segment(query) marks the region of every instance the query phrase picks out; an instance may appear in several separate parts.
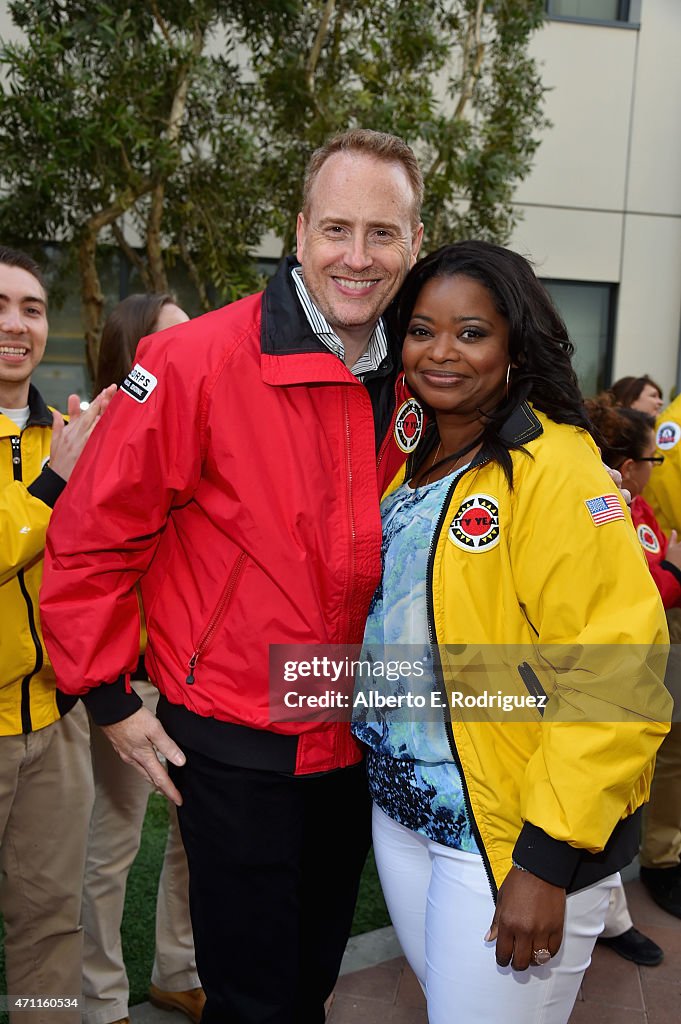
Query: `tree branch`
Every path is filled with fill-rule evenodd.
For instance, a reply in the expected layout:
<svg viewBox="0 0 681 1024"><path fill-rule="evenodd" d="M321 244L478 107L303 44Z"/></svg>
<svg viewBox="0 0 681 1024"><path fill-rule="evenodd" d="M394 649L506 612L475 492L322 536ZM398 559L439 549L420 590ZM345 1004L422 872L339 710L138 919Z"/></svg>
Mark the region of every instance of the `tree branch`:
<svg viewBox="0 0 681 1024"><path fill-rule="evenodd" d="M474 14L469 15L462 51L461 89L458 101L452 116L453 121L462 119L466 107L472 97L475 85L479 77L485 53L485 45L482 40L482 20L484 12L485 0L477 0L477 5ZM430 182L440 169L444 161L443 154L439 152L424 177L426 185Z"/></svg>
<svg viewBox="0 0 681 1024"><path fill-rule="evenodd" d="M208 297L207 290L196 265L189 251L184 232L180 230L179 237L179 243L181 256L199 296L202 308L206 312L211 311L212 305Z"/></svg>
<svg viewBox="0 0 681 1024"><path fill-rule="evenodd" d="M313 96L315 91L314 82L316 70L320 57L322 48L328 31L335 6L336 0L326 0L326 2L321 19L305 69L305 77L309 92Z"/></svg>
<svg viewBox="0 0 681 1024"><path fill-rule="evenodd" d="M165 185L162 181L153 188L146 230L146 244L149 272L152 287L155 292L168 292L168 283L162 256L161 231L165 194Z"/></svg>
<svg viewBox="0 0 681 1024"><path fill-rule="evenodd" d="M167 178L155 184L152 193L146 232L149 273L154 291L168 291L167 277L164 265L161 237L165 197L165 186ZM166 139L176 151L176 157L180 156L179 143L187 102L191 73L194 63L201 53L204 45L204 31L198 27L194 30L191 51L191 59L182 66L177 87L173 96L166 132Z"/></svg>
<svg viewBox="0 0 681 1024"><path fill-rule="evenodd" d="M464 48L463 81L461 92L454 115L455 120L462 117L466 106L472 96L475 84L479 76L485 50L485 46L481 38L482 22L485 0L478 0L475 16L469 19L468 29ZM471 62L471 54L474 50L474 54Z"/></svg>
<svg viewBox="0 0 681 1024"><path fill-rule="evenodd" d="M161 32L169 46L173 46L173 41L167 26L159 10L155 0L151 0L150 5L152 12Z"/></svg>
<svg viewBox="0 0 681 1024"><path fill-rule="evenodd" d="M148 290L152 290L152 286L148 271L144 261L139 254L127 241L120 226L114 221L110 226L113 235L119 247L124 253L129 262L138 270L144 286Z"/></svg>

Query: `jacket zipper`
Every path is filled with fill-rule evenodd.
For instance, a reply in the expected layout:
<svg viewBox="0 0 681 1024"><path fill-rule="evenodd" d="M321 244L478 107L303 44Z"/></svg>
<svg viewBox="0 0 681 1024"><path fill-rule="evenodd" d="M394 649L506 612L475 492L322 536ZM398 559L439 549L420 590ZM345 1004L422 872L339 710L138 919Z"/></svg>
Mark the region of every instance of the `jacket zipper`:
<svg viewBox="0 0 681 1024"><path fill-rule="evenodd" d="M382 460L388 447L391 438L394 433L397 414L398 410L397 405L397 400L398 384L401 375L399 373L394 385L394 390L395 408L387 431L381 445L377 459L376 467L378 472Z"/></svg>
<svg viewBox="0 0 681 1024"><path fill-rule="evenodd" d="M199 659L210 644L223 618L236 586L237 581L246 559L246 553L242 551L239 556L233 568L213 614L199 640L188 662L189 672L185 681L188 685L193 685L195 681L195 670Z"/></svg>
<svg viewBox="0 0 681 1024"><path fill-rule="evenodd" d="M496 904L498 891L491 867L473 812L468 788L455 740L450 716L447 711L448 699L440 666L432 600L434 561L435 551L451 500L459 482L470 470L479 468L491 460L485 459L470 466L454 480L448 490L432 537L427 560L426 600L428 627L428 637L432 653L434 674L440 689L440 696L444 698L443 707L443 716L445 729L451 753L458 770L461 782L467 818L482 858L493 900Z"/></svg>
<svg viewBox="0 0 681 1024"><path fill-rule="evenodd" d="M344 389L344 398L345 438L348 496L348 522L350 534L350 547L349 572L346 585L344 599L344 606L349 609L353 583L355 575L356 535L353 500L353 476L351 454L351 434L350 425L348 389ZM336 728L335 735L336 756L340 758L340 748L344 735L343 730ZM347 619L350 613L345 612Z"/></svg>
<svg viewBox="0 0 681 1024"><path fill-rule="evenodd" d="M32 677L40 671L44 662L42 643L38 635L35 619L35 613L33 603L26 586L23 567L17 574L17 580L26 605L29 628L35 651L35 663L33 669L22 679L20 712L22 728L22 733L26 734L33 731L32 727L30 693L30 684ZM12 455L13 478L17 481L22 481L21 436L12 435L10 439Z"/></svg>

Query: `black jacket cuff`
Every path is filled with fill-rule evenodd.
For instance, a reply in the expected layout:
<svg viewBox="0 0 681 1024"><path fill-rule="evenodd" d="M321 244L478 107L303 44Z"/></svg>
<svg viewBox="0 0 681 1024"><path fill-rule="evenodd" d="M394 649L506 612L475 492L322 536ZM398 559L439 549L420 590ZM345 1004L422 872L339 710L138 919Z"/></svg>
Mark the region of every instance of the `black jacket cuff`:
<svg viewBox="0 0 681 1024"><path fill-rule="evenodd" d="M681 570L677 566L670 562L665 559L661 561L660 566L664 569L672 573L678 583L681 584Z"/></svg>
<svg viewBox="0 0 681 1024"><path fill-rule="evenodd" d="M523 826L513 852L513 860L528 871L547 882L559 887L568 888L580 862L582 851L550 836L537 826L527 822Z"/></svg>
<svg viewBox="0 0 681 1024"><path fill-rule="evenodd" d="M125 676L121 675L113 684L103 684L90 690L82 696L83 702L96 724L102 726L114 724L127 718L139 710L143 703L140 697L133 691L127 692L125 682Z"/></svg>
<svg viewBox="0 0 681 1024"><path fill-rule="evenodd" d="M66 481L48 466L45 466L38 478L30 484L27 489L30 494L44 502L49 507L53 508L58 498L66 486Z"/></svg>

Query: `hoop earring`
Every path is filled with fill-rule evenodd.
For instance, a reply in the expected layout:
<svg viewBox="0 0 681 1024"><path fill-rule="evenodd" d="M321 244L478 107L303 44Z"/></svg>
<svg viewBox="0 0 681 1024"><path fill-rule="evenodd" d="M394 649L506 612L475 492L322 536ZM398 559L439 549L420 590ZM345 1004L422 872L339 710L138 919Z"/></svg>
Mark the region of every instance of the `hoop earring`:
<svg viewBox="0 0 681 1024"><path fill-rule="evenodd" d="M509 396L509 388L510 378L511 364L510 361L507 368L506 379L506 400Z"/></svg>

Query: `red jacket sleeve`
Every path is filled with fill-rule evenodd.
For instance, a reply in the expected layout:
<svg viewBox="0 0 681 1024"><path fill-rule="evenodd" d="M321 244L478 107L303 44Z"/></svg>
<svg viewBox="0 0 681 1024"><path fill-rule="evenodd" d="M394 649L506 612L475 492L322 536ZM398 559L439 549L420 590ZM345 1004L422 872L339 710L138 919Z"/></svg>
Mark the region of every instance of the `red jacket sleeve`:
<svg viewBox="0 0 681 1024"><path fill-rule="evenodd" d="M197 321L143 340L136 355L138 374L134 387L122 387L93 433L57 505L48 530L41 601L41 621L47 647L61 689L77 695L134 670L139 657L140 621L136 584L152 560L171 507L188 502L198 482L201 462L200 430L203 377L196 367L200 359L186 328L195 328Z"/></svg>
<svg viewBox="0 0 681 1024"><path fill-rule="evenodd" d="M632 519L640 542L646 556L650 571L658 589L665 609L681 605L681 570L665 559L668 543L668 539L659 525L651 506L641 497L636 497L632 503L631 508Z"/></svg>

